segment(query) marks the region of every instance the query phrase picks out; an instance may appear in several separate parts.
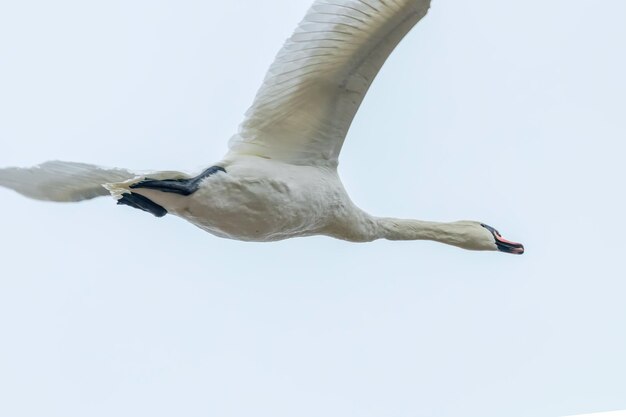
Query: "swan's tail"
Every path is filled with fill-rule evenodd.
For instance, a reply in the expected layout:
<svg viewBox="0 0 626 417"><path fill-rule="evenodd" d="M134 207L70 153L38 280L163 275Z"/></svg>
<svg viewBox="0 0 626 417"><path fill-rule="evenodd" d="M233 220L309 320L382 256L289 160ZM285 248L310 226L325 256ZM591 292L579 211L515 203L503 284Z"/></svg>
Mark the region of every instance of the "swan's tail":
<svg viewBox="0 0 626 417"><path fill-rule="evenodd" d="M127 170L115 168L110 169L88 164L58 161L50 161L39 165L28 168L8 168L0 169L0 185L13 190L23 195L34 199L61 202L75 202L108 195L109 191L105 188L103 184L116 183L123 183L131 179L142 178Z"/></svg>
<svg viewBox="0 0 626 417"><path fill-rule="evenodd" d="M132 185L150 178L150 182L159 183L161 179L166 179L181 187L179 180L188 179L188 175L180 172L172 171L149 172L138 174L124 169L112 168L104 168L88 164L57 161L51 161L31 168L8 168L0 169L0 185L13 190L23 195L34 199L59 202L76 202L110 194L122 205L126 205L149 212L158 217L164 216L168 212L165 208L144 195L145 191L141 192L132 189ZM158 193L158 200L162 204L176 208L179 203L177 194L167 193Z"/></svg>

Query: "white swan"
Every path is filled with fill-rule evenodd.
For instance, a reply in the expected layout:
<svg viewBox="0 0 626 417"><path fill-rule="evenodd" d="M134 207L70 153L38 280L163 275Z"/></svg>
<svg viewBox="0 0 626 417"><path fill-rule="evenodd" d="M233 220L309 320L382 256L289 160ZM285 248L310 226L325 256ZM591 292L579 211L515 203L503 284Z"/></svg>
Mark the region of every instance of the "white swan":
<svg viewBox="0 0 626 417"><path fill-rule="evenodd" d="M374 78L390 53L405 35L427 12L431 0L316 0L278 54L237 134L230 139L228 152L223 159L198 175L191 176L178 172L133 173L122 169L107 169L86 164L54 161L30 168L8 168L0 170L0 184L31 198L54 201L78 201L111 194L122 204L145 210L159 217L168 213L176 215L217 236L248 241L272 241L294 237L320 234L355 242L364 242L382 238L393 240L432 240L472 250L496 250L517 254L524 253L523 245L503 239L495 229L479 222L469 221L442 223L374 217L355 206L344 189L336 170L340 150L354 116Z"/></svg>

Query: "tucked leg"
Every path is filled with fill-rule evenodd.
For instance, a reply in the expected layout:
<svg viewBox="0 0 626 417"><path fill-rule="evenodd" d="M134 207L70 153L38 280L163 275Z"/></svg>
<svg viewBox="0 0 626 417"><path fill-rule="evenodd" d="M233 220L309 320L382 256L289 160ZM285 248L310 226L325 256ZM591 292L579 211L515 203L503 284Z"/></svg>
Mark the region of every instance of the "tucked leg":
<svg viewBox="0 0 626 417"><path fill-rule="evenodd" d="M175 193L186 196L191 194L197 190L197 187L194 187L193 179L182 179L160 180L155 180L147 178L147 179L130 186L131 189L144 188L156 190L163 192Z"/></svg>
<svg viewBox="0 0 626 417"><path fill-rule="evenodd" d="M165 192L174 193L186 196L190 195L197 191L202 180L220 171L222 172L226 172L224 168L215 166L209 168L199 175L188 179L172 179L158 180L147 178L144 180L130 186L131 189L142 188L146 188Z"/></svg>

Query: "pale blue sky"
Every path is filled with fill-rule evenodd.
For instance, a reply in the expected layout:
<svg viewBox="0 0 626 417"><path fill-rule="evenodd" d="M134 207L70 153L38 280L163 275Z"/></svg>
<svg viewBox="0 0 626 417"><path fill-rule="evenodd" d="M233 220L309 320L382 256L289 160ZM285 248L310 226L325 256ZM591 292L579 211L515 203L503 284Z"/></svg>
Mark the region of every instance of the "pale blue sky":
<svg viewBox="0 0 626 417"><path fill-rule="evenodd" d="M507 237L527 245L524 257L470 252L429 242L385 242L354 244L318 237L263 245L217 239L174 217L155 218L104 199L73 205L34 202L1 188L0 369L0 415L14 417L237 416L547 417L626 408L626 309L624 164L626 118L625 1L495 1L434 0L430 14L405 38L379 75L355 120L342 154L340 172L355 202L372 214L438 220L477 219L497 227ZM30 0L0 4L0 166L30 165L54 158L138 169L197 169L219 160L275 53L309 6L310 0L225 1L169 0L56 1Z"/></svg>

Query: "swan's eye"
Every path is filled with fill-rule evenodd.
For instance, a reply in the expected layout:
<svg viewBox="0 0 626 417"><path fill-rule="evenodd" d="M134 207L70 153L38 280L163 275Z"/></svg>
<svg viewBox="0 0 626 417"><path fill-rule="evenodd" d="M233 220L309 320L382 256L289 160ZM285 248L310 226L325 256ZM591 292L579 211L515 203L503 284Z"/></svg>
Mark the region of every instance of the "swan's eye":
<svg viewBox="0 0 626 417"><path fill-rule="evenodd" d="M482 226L489 230L494 236L501 237L499 231L492 227L488 225L484 224L481 223L481 227Z"/></svg>

